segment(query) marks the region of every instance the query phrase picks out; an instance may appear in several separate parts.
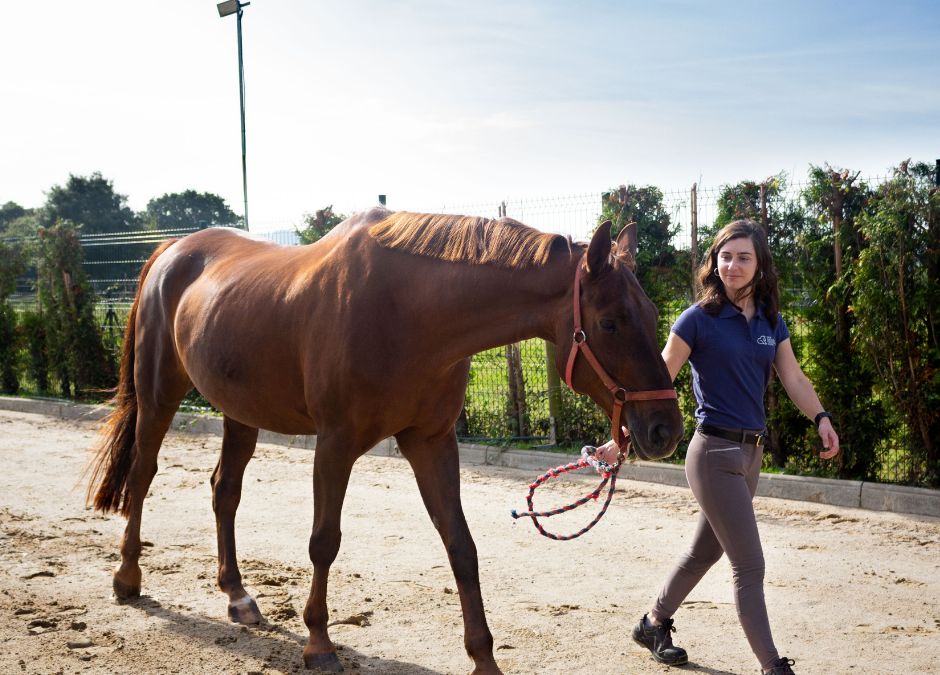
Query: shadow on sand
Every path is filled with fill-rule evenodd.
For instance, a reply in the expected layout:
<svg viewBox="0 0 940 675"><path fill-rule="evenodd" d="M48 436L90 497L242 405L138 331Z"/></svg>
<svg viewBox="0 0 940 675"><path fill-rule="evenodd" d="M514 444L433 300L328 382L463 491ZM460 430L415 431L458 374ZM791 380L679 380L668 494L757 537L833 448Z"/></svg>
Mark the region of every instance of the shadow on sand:
<svg viewBox="0 0 940 675"><path fill-rule="evenodd" d="M302 659L302 651L308 636L298 634L282 626L267 621L257 626L248 627L197 614L185 614L147 595L122 603L168 622L161 629L172 631L194 641L201 641L205 649L223 652L231 656L235 666L252 673L252 668L240 662L245 659L256 659L262 662L257 668L267 675L322 672L305 670ZM337 642L339 658L348 673L379 673L391 675L444 675L441 672L406 662L363 654Z"/></svg>

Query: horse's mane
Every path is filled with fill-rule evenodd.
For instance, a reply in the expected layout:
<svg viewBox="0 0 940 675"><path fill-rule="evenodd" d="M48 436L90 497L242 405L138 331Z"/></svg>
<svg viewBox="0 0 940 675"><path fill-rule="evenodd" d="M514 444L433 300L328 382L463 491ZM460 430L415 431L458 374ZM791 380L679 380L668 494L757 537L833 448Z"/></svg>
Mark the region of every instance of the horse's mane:
<svg viewBox="0 0 940 675"><path fill-rule="evenodd" d="M569 237L541 232L509 218L492 219L454 215L396 212L371 227L368 232L382 247L449 261L476 264L487 264L513 269L546 264L553 248L563 248L573 254L582 247L573 243Z"/></svg>

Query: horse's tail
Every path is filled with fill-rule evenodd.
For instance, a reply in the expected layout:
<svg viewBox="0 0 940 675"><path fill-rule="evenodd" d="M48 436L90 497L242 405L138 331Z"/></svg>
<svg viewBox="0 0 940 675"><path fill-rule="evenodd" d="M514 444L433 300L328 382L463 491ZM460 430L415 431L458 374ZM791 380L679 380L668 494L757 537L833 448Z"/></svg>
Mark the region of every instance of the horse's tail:
<svg viewBox="0 0 940 675"><path fill-rule="evenodd" d="M127 481L135 457L136 429L138 406L134 377L136 319L141 292L150 269L158 257L179 239L169 239L158 247L145 264L139 277L137 292L129 314L123 345L119 384L114 391L115 395L111 401L115 408L105 419L92 450L94 454L85 470L86 475L90 474L86 503L93 503L95 509L106 513L121 510L122 515L128 516Z"/></svg>

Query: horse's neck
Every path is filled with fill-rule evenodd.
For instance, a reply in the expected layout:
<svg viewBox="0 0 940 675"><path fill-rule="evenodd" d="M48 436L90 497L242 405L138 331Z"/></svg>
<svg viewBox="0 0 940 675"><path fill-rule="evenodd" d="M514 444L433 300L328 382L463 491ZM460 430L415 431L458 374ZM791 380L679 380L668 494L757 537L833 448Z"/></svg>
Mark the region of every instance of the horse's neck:
<svg viewBox="0 0 940 675"><path fill-rule="evenodd" d="M469 267L467 282L443 293L447 296L448 311L446 331L456 356L462 358L499 346L537 337L556 342L556 323L562 311L571 311L570 307L576 261L560 256L543 265L513 270L496 269L483 266Z"/></svg>

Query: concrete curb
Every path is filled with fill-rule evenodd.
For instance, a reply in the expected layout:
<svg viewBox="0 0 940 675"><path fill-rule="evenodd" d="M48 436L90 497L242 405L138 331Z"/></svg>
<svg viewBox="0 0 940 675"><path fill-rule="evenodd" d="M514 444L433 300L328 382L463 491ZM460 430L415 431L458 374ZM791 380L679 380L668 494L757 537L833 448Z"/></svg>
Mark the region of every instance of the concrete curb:
<svg viewBox="0 0 940 675"><path fill-rule="evenodd" d="M761 473L757 490L757 496L804 501L843 507L940 517L940 491L928 489L877 483ZM500 448L489 446L460 443L459 447L460 463L468 465L490 465L540 472L578 459L579 455L530 450ZM67 419L102 419L111 411L108 407L79 404L51 399L29 399L0 397L0 410L40 414ZM630 461L621 470L620 478L688 488L684 466L658 462ZM178 412L169 431L222 435L222 418ZM316 446L316 436L289 436L261 430L258 441L313 450ZM394 438L387 438L370 450L367 454L394 457L402 457ZM590 474L592 469L581 469L579 473Z"/></svg>

